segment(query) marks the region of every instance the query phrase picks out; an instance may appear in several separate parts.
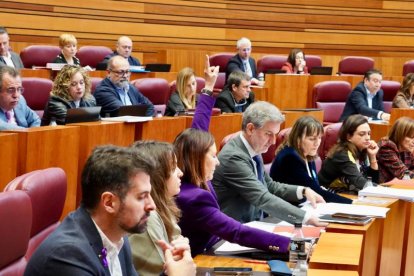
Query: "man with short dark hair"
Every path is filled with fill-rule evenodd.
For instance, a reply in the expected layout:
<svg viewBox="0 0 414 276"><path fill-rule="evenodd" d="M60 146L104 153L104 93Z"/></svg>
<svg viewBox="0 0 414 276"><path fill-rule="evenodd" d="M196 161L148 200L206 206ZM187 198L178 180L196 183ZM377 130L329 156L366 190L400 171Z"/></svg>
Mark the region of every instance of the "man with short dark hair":
<svg viewBox="0 0 414 276"><path fill-rule="evenodd" d="M382 75L381 71L373 69L366 72L363 79L353 90L349 95L345 105L344 109L340 118L340 121L344 121L348 116L355 114L360 114L374 119L389 121L390 119L390 114L385 112L384 113L383 96L383 90L381 89Z"/></svg>
<svg viewBox="0 0 414 276"><path fill-rule="evenodd" d="M132 262L131 251L128 240L125 236L128 233L141 233L145 231L150 212L155 209L154 202L150 194L151 188L149 172L155 167L150 157L135 149L113 146L101 146L94 150L86 163L81 177L82 195L81 206L65 218L59 226L38 248L30 259L25 272L26 276L40 275L44 276L51 275L137 275ZM168 275L180 275L177 271L195 272L195 267L189 252L185 253L180 260L174 261L170 249L165 249Z"/></svg>
<svg viewBox="0 0 414 276"><path fill-rule="evenodd" d="M109 60L108 67L108 76L99 83L95 90L94 95L98 106L102 106L101 113L102 116L107 116L108 113L112 116L116 114L118 110L121 106L144 104L148 106L146 113L146 116L154 116L154 106L149 99L142 95L140 91L130 84L129 80L131 72L130 71L130 66L125 58L118 56L114 56Z"/></svg>
<svg viewBox="0 0 414 276"><path fill-rule="evenodd" d="M15 53L10 50L10 39L6 28L4 27L0 27L0 66L4 66L6 65L14 68L19 70L20 69L24 68L23 62L21 60L19 55Z"/></svg>
<svg viewBox="0 0 414 276"><path fill-rule="evenodd" d="M0 66L0 130L6 130L22 128L27 128L40 126L40 118L33 110L28 107L24 98L22 95L24 91L21 78L18 71L15 68L7 66Z"/></svg>

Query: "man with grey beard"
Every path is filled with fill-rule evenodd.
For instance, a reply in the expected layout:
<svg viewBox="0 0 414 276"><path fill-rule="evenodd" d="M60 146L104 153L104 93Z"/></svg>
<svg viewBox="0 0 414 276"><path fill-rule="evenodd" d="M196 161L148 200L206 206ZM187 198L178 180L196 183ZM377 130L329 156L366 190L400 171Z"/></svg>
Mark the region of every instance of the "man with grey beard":
<svg viewBox="0 0 414 276"><path fill-rule="evenodd" d="M108 75L97 87L94 94L98 106L102 106L101 113L102 116L107 116L107 114L114 115L121 106L143 104L148 105L146 116L154 116L154 106L149 99L142 95L134 86L130 84L129 80L131 72L129 71L130 66L127 60L121 56L114 56L109 60L107 69Z"/></svg>

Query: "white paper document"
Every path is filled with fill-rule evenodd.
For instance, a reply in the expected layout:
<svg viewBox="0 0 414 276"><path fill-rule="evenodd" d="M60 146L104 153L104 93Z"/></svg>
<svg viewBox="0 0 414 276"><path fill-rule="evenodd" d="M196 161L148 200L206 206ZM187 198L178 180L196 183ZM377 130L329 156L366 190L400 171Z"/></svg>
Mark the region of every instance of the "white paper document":
<svg viewBox="0 0 414 276"><path fill-rule="evenodd" d="M414 190L412 189L399 189L387 187L375 186L377 187L369 187L359 191L359 195L362 196L371 196L382 197L395 198L412 202L414 202Z"/></svg>
<svg viewBox="0 0 414 276"><path fill-rule="evenodd" d="M303 210L312 212L316 215L319 216L327 214L330 215L336 213L341 213L357 215L361 215L374 217L385 218L386 214L389 210L389 208L363 205L343 204L337 203L318 203L316 210L309 204L304 205L302 208Z"/></svg>
<svg viewBox="0 0 414 276"><path fill-rule="evenodd" d="M117 117L101 118L102 121L106 121L123 122L131 123L140 122L144 122L148 121L153 120L153 117L148 116L119 116Z"/></svg>

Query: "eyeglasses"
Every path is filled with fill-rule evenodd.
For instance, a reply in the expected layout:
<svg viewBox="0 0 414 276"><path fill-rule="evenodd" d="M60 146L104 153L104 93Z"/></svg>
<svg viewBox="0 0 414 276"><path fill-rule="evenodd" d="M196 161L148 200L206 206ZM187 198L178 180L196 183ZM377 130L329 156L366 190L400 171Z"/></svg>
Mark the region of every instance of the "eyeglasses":
<svg viewBox="0 0 414 276"><path fill-rule="evenodd" d="M130 70L124 70L126 71L122 70L120 71L110 70L110 72L112 72L118 76L119 77L121 77L125 75L129 75L131 72Z"/></svg>
<svg viewBox="0 0 414 276"><path fill-rule="evenodd" d="M24 90L24 88L22 87L8 87L10 88L6 88L5 91L10 95L14 95L12 94L18 93L23 94Z"/></svg>

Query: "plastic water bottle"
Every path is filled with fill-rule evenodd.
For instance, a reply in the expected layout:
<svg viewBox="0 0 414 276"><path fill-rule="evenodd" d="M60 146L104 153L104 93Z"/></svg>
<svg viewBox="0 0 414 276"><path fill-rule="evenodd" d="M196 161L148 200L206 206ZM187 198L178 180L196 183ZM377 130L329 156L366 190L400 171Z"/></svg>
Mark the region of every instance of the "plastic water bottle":
<svg viewBox="0 0 414 276"><path fill-rule="evenodd" d="M403 180L411 180L410 173L409 171L405 171L404 175L402 179Z"/></svg>
<svg viewBox="0 0 414 276"><path fill-rule="evenodd" d="M293 270L292 275L293 276L307 276L308 267L307 260L307 254L303 252L299 252L301 253L298 253L298 260Z"/></svg>
<svg viewBox="0 0 414 276"><path fill-rule="evenodd" d="M264 81L264 73L262 72L261 71L258 75L258 80L260 81Z"/></svg>
<svg viewBox="0 0 414 276"><path fill-rule="evenodd" d="M51 117L50 121L49 126L57 126L56 118L55 117Z"/></svg>
<svg viewBox="0 0 414 276"><path fill-rule="evenodd" d="M294 225L294 227L293 236L290 242L289 261L290 262L295 264L298 260L298 255L301 251L302 252L306 254L305 249L305 241L303 232L302 227L302 223L297 221Z"/></svg>
<svg viewBox="0 0 414 276"><path fill-rule="evenodd" d="M158 118L163 117L161 110L157 110L156 118L157 117Z"/></svg>
<svg viewBox="0 0 414 276"><path fill-rule="evenodd" d="M367 177L367 180L363 188L364 189L369 187L373 187L372 177Z"/></svg>

